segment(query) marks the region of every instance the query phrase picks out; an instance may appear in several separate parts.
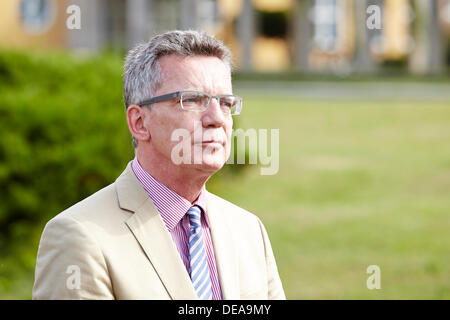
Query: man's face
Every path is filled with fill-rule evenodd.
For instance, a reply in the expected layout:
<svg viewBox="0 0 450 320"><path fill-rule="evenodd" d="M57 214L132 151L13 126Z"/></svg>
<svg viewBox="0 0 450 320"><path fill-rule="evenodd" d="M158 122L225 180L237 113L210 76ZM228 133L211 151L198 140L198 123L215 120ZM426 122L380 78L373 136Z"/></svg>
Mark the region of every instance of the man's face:
<svg viewBox="0 0 450 320"><path fill-rule="evenodd" d="M180 140L172 141L172 135L175 130L189 133L190 141L189 141L191 157L189 163L183 163L179 166L199 169L206 172L213 173L220 169L229 157L232 126L232 115L223 114L216 99L212 99L206 111L191 111L183 110L178 100L174 99L157 103L151 106L148 117L146 117L145 125L150 131L150 145L152 152L159 152L160 165L174 164L174 147L179 151ZM213 95L232 94L231 76L229 68L217 57L198 56L192 57L183 57L172 55L159 58L162 76L162 86L155 92L154 97L174 92L187 90L200 91ZM194 160L194 154L197 150L197 153ZM198 155L200 150L200 162Z"/></svg>

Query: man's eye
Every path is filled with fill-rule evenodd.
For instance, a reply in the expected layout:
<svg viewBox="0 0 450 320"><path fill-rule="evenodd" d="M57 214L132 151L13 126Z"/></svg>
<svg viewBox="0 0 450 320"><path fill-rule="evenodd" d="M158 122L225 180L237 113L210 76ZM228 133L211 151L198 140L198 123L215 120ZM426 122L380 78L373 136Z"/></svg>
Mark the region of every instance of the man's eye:
<svg viewBox="0 0 450 320"><path fill-rule="evenodd" d="M184 97L183 100L184 102L191 103L198 103L202 101L202 96L192 96L188 97Z"/></svg>
<svg viewBox="0 0 450 320"><path fill-rule="evenodd" d="M221 106L229 108L232 108L234 103L232 102L234 101L227 99L229 100L225 99L221 99Z"/></svg>

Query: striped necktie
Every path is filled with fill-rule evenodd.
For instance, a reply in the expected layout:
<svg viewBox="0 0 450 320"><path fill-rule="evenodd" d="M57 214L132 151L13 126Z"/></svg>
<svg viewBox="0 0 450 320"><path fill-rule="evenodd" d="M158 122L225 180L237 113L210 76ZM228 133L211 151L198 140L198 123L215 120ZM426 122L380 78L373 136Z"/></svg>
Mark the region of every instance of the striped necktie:
<svg viewBox="0 0 450 320"><path fill-rule="evenodd" d="M188 210L188 214L191 227L190 231L189 242L190 268L190 277L198 297L203 300L212 300L212 290L209 267L207 261L206 251L202 232L201 221L201 208L195 205Z"/></svg>

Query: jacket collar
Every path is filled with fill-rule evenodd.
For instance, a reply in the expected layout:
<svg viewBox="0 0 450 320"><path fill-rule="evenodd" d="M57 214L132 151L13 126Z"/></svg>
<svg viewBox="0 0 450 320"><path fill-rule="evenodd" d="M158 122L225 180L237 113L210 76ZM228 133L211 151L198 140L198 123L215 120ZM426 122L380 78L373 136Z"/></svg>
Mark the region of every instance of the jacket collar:
<svg viewBox="0 0 450 320"><path fill-rule="evenodd" d="M197 299L193 285L170 234L165 224L153 202L131 169L131 162L129 162L125 170L116 180L115 184L120 208L134 213L125 222L128 227L133 234L163 283L171 298L175 300L185 299L190 300ZM237 255L237 246L230 239L230 228L226 216L226 209L223 205L224 201L205 190L207 194L207 218L211 234L223 299L239 299L239 275Z"/></svg>

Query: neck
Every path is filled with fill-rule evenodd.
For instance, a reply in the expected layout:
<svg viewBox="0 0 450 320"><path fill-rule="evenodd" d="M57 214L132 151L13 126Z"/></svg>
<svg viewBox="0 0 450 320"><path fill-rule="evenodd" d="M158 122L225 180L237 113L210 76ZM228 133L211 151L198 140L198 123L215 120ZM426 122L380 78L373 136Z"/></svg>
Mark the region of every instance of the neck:
<svg viewBox="0 0 450 320"><path fill-rule="evenodd" d="M201 170L197 168L193 168L185 167L173 164L171 161L164 161L164 159L160 159L154 152L148 154L138 148L136 151L136 157L143 169L150 174L157 180L184 198L192 203L196 200L204 187L207 181L212 174Z"/></svg>

